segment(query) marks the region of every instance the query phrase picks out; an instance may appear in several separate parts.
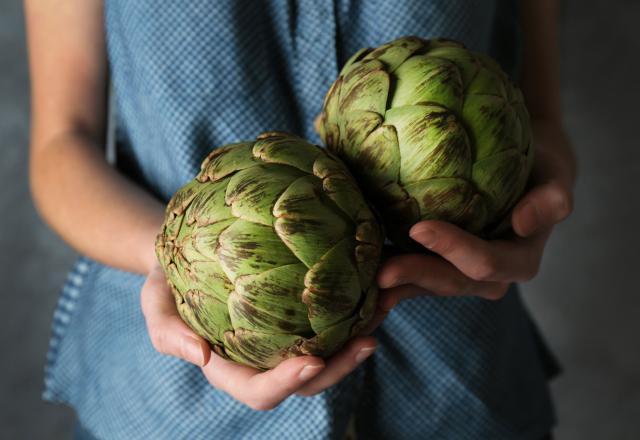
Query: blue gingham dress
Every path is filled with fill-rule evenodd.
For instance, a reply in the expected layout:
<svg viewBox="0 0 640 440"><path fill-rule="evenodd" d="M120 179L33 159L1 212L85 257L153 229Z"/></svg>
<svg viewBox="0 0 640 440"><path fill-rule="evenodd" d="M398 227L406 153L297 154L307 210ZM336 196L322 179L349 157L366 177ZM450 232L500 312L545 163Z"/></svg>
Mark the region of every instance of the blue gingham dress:
<svg viewBox="0 0 640 440"><path fill-rule="evenodd" d="M475 298L420 298L402 303L392 311L377 333L379 348L374 356L339 384L312 398L292 396L271 412L255 412L207 383L198 367L156 352L149 341L138 301L143 276L125 273L82 257L69 276L56 311L46 373L44 398L74 406L83 425L100 439L342 439L351 417L359 439L540 439L552 428L554 417L547 386L548 372L544 349L514 288L502 301L490 302ZM345 60L360 47L377 45L403 35L444 36L460 40L473 49L492 53L511 71L518 61L514 2L459 0L264 0L260 1L220 0L105 0L105 23L116 114L117 167L164 202L197 172L202 158L214 147L243 139L252 139L263 130L288 130L319 143L312 122L321 109L323 97Z"/></svg>

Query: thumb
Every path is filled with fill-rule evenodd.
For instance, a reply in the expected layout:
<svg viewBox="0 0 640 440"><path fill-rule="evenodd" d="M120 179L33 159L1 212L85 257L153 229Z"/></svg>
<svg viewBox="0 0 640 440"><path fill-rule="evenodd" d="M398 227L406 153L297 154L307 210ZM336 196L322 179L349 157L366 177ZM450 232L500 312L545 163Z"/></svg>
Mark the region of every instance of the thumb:
<svg viewBox="0 0 640 440"><path fill-rule="evenodd" d="M556 182L550 182L534 188L521 200L513 211L512 218L512 225L515 232L522 237L528 237L539 231L552 226L562 221L569 216L572 211L572 198L568 190L563 186Z"/></svg>

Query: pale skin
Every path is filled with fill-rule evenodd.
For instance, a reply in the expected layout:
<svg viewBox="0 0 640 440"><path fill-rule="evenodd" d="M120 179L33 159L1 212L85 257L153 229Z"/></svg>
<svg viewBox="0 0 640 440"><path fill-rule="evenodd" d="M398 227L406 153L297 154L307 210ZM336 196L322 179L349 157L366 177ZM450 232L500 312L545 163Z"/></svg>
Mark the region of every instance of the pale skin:
<svg viewBox="0 0 640 440"><path fill-rule="evenodd" d="M30 155L30 179L33 198L42 217L77 251L107 265L147 276L141 295L141 304L152 343L159 352L182 358L199 366L211 385L224 391L254 409L263 410L274 408L291 394L311 396L340 381L376 350L376 340L371 336L358 336L329 360L308 356L287 360L272 370L263 372L228 361L216 355L180 318L154 253L154 241L163 219L164 205L107 164L104 158L104 137L106 121L107 59L103 29L102 2L98 0L25 0L31 80L32 116ZM373 330L399 301L422 295L473 295L495 300L504 295L510 283L530 280L537 272L545 244L554 226L568 216L572 209L572 189L575 176L575 158L562 126L557 72L557 5L553 0L523 1L522 24L525 35L525 61L522 87L531 114L536 142L536 161L531 189L515 207L511 216L514 233L511 238L486 242L444 222L426 221L416 224L411 231L411 237L437 255L412 254L393 257L384 263L379 273L378 282L383 289L376 318L369 330Z"/></svg>

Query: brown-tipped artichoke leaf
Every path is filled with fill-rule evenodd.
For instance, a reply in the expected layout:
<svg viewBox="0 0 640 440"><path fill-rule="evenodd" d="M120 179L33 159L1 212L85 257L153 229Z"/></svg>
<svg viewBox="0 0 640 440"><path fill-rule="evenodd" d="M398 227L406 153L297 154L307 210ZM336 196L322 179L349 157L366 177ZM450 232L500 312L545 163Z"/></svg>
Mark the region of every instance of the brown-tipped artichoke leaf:
<svg viewBox="0 0 640 440"><path fill-rule="evenodd" d="M481 65L473 79L471 81L467 86L465 93L470 96L473 95L489 95L498 96L507 99L507 92L505 88L505 83L502 76L494 70Z"/></svg>
<svg viewBox="0 0 640 440"><path fill-rule="evenodd" d="M218 257L216 251L220 234L227 228L238 220L234 218L229 219L210 224L205 227L192 228L190 235L189 240L185 242L182 251L189 261L207 260L208 261L217 261Z"/></svg>
<svg viewBox="0 0 640 440"><path fill-rule="evenodd" d="M421 103L430 103L437 104L459 114L462 107L463 93L463 82L458 67L450 61L426 55L420 55L411 58L401 65L394 73L395 85L391 99L391 107L394 108L409 105L415 105Z"/></svg>
<svg viewBox="0 0 640 440"><path fill-rule="evenodd" d="M527 175L524 171L527 165L526 157L516 150L510 149L486 158L474 164L472 173L472 177L479 191L484 195L489 207L490 215L487 222L492 223L501 218L522 193L526 185Z"/></svg>
<svg viewBox="0 0 640 440"><path fill-rule="evenodd" d="M210 294L200 290L188 290L184 296L184 303L178 305L178 310L181 316L194 330L198 334L208 340L215 343L222 343L224 340L224 333L232 329L232 327L226 302L223 302Z"/></svg>
<svg viewBox="0 0 640 440"><path fill-rule="evenodd" d="M215 182L208 181L199 184L197 192L188 207L185 214L187 225L197 224L199 226L206 226L210 224L232 218L231 209L224 203L227 180L223 179Z"/></svg>
<svg viewBox="0 0 640 440"><path fill-rule="evenodd" d="M323 192L321 185L321 180L314 176L305 176L294 181L280 197L276 203L273 212L276 218L275 229L278 235L296 257L308 267L312 266L337 242L344 237L353 233L354 226L330 199Z"/></svg>
<svg viewBox="0 0 640 440"><path fill-rule="evenodd" d="M210 153L203 163L198 178L199 181L211 180L215 181L225 177L237 171L254 166L258 162L251 153L254 142L240 142L242 143L231 144L217 149Z"/></svg>
<svg viewBox="0 0 640 440"><path fill-rule="evenodd" d="M292 137L267 137L256 142L253 151L254 156L258 158L262 161L271 164L280 164L295 168L300 171L306 173L311 173L312 169L313 163L318 156L322 154L322 150L318 147L300 139ZM287 172L279 168L275 167L280 172ZM269 165L269 169L273 168Z"/></svg>
<svg viewBox="0 0 640 440"><path fill-rule="evenodd" d="M419 205L421 214L421 220L437 220L448 221L463 226L467 226L461 223L463 219L468 221L469 216L465 209L476 193L473 184L462 178L434 178L414 183L405 186L406 191L416 200Z"/></svg>
<svg viewBox="0 0 640 440"><path fill-rule="evenodd" d="M404 37L383 45L370 52L364 59L375 59L383 63L386 67L388 71L393 72L414 53L425 48L428 43L424 40L414 37Z"/></svg>
<svg viewBox="0 0 640 440"><path fill-rule="evenodd" d="M514 110L503 98L487 95L468 96L463 109L463 117L469 129L469 134L475 146L475 161L481 161L487 157L510 148L517 148L522 138L522 127L517 114Z"/></svg>
<svg viewBox="0 0 640 440"><path fill-rule="evenodd" d="M182 295L189 290L190 282L190 272L183 270L179 270L177 264L173 261L168 265L164 269L169 285L173 287L174 293L179 295L182 300ZM181 256L177 255L176 256L181 267L184 267L184 263L180 260Z"/></svg>
<svg viewBox="0 0 640 440"><path fill-rule="evenodd" d="M476 57L466 49L460 46L440 46L429 50L428 55L430 57L451 61L458 67L464 90L468 86L476 75L481 66Z"/></svg>
<svg viewBox="0 0 640 440"><path fill-rule="evenodd" d="M356 313L341 321L326 328L313 339L308 342L309 350L322 352L331 355L337 352L344 344L346 340L354 334L353 331L354 325L359 322L359 315Z"/></svg>
<svg viewBox="0 0 640 440"><path fill-rule="evenodd" d="M314 165L314 174L318 177L322 179L322 189L327 196L342 212L347 218L354 219L361 210L366 209L366 203L360 191L352 177L344 166L333 157L323 156L318 159Z"/></svg>
<svg viewBox="0 0 640 440"><path fill-rule="evenodd" d="M343 157L352 158L357 154L360 146L364 141L375 129L381 125L383 119L381 115L377 113L365 111L356 111L345 113L340 121L340 149L338 150Z"/></svg>
<svg viewBox="0 0 640 440"><path fill-rule="evenodd" d="M362 143L360 148L356 150L353 160L353 167L354 173L362 178L366 184L375 187L370 189L378 188L392 182L397 182L399 177L400 161L400 155L397 134L395 127L388 125L382 125L369 134Z"/></svg>
<svg viewBox="0 0 640 440"><path fill-rule="evenodd" d="M242 328L264 333L285 334L297 335L300 333L310 333L310 327L309 322L306 316L302 315L302 319L295 320L288 317L284 316L284 309L289 305L285 302L281 302L277 308L272 307L265 307L265 303L258 300L254 297L241 295L234 291L229 297L227 305L229 314L233 328Z"/></svg>
<svg viewBox="0 0 640 440"><path fill-rule="evenodd" d="M358 271L355 265L355 239L351 237L342 240L331 249L314 265L309 269L304 280L305 288L302 299L309 309L309 320L314 331L318 333L352 315L359 301L361 293Z"/></svg>
<svg viewBox="0 0 640 440"><path fill-rule="evenodd" d="M341 75L331 86L324 100L323 107L323 112L321 116L321 127L328 124L337 125L337 117L339 113L338 109L340 100L339 101L343 80ZM322 131L320 136L324 139Z"/></svg>
<svg viewBox="0 0 640 440"><path fill-rule="evenodd" d="M218 261L195 261L190 263L190 272L195 280L190 283L189 288L199 290L207 293L208 296L216 298L220 302L226 304L229 295L233 290L233 285L225 273Z"/></svg>
<svg viewBox="0 0 640 440"><path fill-rule="evenodd" d="M302 292L304 288L304 278L308 270L302 263L278 267L255 275L237 277L235 285L235 297L230 304L230 312L237 306L238 310L235 320L233 312L231 316L235 327L250 328L256 330L282 332L292 334L306 334L311 332L307 307L302 301ZM252 310L265 315L265 319L270 319L266 326L258 327L251 324L255 319L251 316L245 319L244 315ZM246 307L241 301L247 303L252 307Z"/></svg>
<svg viewBox="0 0 640 440"><path fill-rule="evenodd" d="M297 356L311 354L311 353L303 351L301 347L305 339L297 335L263 333L245 329L237 329L225 333L225 351L229 358L235 361L246 365L265 370L275 367L281 362L289 358Z"/></svg>
<svg viewBox="0 0 640 440"><path fill-rule="evenodd" d="M274 219L272 213L273 207L277 199L292 182L305 174L298 169L290 166L277 164L255 166L241 171L233 175L229 180L225 198L226 204L231 206L231 211L235 217L267 226L272 226Z"/></svg>
<svg viewBox="0 0 640 440"><path fill-rule="evenodd" d="M298 263L297 259L276 234L273 228L239 219L220 234L218 250L217 251L222 268L231 281L235 283L236 277L253 274L284 265Z"/></svg>
<svg viewBox="0 0 640 440"><path fill-rule="evenodd" d="M358 66L358 62L362 60L365 56L369 54L373 49L369 48L362 48L350 57L345 63L339 75L340 79L341 78L348 74L354 68Z"/></svg>
<svg viewBox="0 0 640 440"><path fill-rule="evenodd" d="M343 78L340 94L340 100L338 108L341 112L364 111L368 111L380 114L384 114L389 90L389 75L384 69L381 62L374 60L369 60L360 63Z"/></svg>
<svg viewBox="0 0 640 440"><path fill-rule="evenodd" d="M398 133L398 137L400 156L400 181L404 184L423 180L435 176L463 176L468 175L471 161L471 152L465 129L455 115L442 107L433 105L418 105L394 108L388 111L386 117L386 123L394 125Z"/></svg>

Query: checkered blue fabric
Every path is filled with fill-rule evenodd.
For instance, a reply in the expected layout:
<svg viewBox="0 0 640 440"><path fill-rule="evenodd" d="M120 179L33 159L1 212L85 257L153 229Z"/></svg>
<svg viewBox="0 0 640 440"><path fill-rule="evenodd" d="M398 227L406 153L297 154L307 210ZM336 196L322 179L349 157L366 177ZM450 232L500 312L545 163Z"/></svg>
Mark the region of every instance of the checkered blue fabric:
<svg viewBox="0 0 640 440"><path fill-rule="evenodd" d="M44 398L74 406L83 425L99 439L341 439L352 416L360 439L540 439L554 424L542 346L514 287L502 301L490 302L474 298L420 298L398 305L378 331L379 351L342 382L313 398L292 396L271 412L255 412L208 384L197 367L153 351L139 307L139 292L144 279L82 258L70 273L56 310L46 372ZM323 97L344 61L361 46L374 46L403 35L442 36L461 40L473 49L490 52L512 69L516 54L504 48L515 48L514 8L510 1L434 0L273 0L269 1L193 0L186 2L147 0L105 0L105 24L116 107L118 168L165 201L197 172L201 160L211 148L242 139L253 139L261 130L287 130L319 142L311 123L320 110Z"/></svg>

